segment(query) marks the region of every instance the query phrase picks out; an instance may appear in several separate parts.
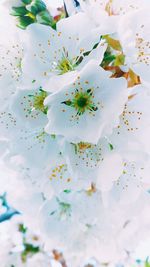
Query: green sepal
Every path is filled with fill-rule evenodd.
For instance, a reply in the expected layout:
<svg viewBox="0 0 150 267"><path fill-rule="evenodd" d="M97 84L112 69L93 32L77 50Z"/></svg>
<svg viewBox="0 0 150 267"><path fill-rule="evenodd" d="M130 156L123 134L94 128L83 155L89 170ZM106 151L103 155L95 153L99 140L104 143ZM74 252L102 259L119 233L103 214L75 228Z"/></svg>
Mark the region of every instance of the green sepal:
<svg viewBox="0 0 150 267"><path fill-rule="evenodd" d="M110 143L109 142L109 147L111 151L114 149L113 145Z"/></svg>
<svg viewBox="0 0 150 267"><path fill-rule="evenodd" d="M105 54L104 52L104 57L102 62L101 65L103 67L109 66L110 62L112 64L116 58L117 57L110 52L112 51L106 50Z"/></svg>
<svg viewBox="0 0 150 267"><path fill-rule="evenodd" d="M36 19L37 17L37 22L41 24L48 25L52 27L54 29L56 29L56 23L52 16L50 14L47 10L45 10L43 11L39 13L38 12Z"/></svg>
<svg viewBox="0 0 150 267"><path fill-rule="evenodd" d="M61 103L64 104L68 106L71 106L72 105L72 101L71 100L67 100Z"/></svg>
<svg viewBox="0 0 150 267"><path fill-rule="evenodd" d="M28 9L27 11L26 7L22 6L18 7L12 7L11 15L16 16L23 16L27 14L28 13Z"/></svg>
<svg viewBox="0 0 150 267"><path fill-rule="evenodd" d="M23 4L24 3L26 5L30 4L32 1L33 0L21 0Z"/></svg>
<svg viewBox="0 0 150 267"><path fill-rule="evenodd" d="M35 22L35 19L32 18L28 16L21 16L23 17L18 17L18 22L20 22L16 25L22 29L26 29L26 27Z"/></svg>
<svg viewBox="0 0 150 267"><path fill-rule="evenodd" d="M34 15L36 15L41 12L46 10L46 6L44 2L40 0L36 0L34 1L30 4L31 5L26 6L27 10L29 11Z"/></svg>
<svg viewBox="0 0 150 267"><path fill-rule="evenodd" d="M43 112L46 116L48 112L48 107L45 107L43 111Z"/></svg>

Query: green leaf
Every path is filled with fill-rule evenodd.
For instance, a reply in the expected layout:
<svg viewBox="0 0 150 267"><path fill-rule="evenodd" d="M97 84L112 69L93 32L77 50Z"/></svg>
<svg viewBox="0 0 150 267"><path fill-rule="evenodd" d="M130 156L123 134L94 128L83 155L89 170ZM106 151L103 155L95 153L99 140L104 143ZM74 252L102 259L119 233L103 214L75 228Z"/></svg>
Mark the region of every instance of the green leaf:
<svg viewBox="0 0 150 267"><path fill-rule="evenodd" d="M19 232L23 233L24 235L27 231L27 226L26 228L23 224L19 224Z"/></svg>
<svg viewBox="0 0 150 267"><path fill-rule="evenodd" d="M150 267L150 262L149 264L148 258L145 262L145 267Z"/></svg>
<svg viewBox="0 0 150 267"><path fill-rule="evenodd" d="M22 16L27 14L28 13L28 9L27 11L26 7L22 6L18 7L12 7L11 15L16 16Z"/></svg>
<svg viewBox="0 0 150 267"><path fill-rule="evenodd" d="M24 29L31 24L35 22L36 21L32 18L28 16L21 16L23 17L18 17L18 20L19 22L17 26L21 28L22 29Z"/></svg>
<svg viewBox="0 0 150 267"><path fill-rule="evenodd" d="M25 248L21 255L23 263L24 262L26 262L27 258L27 256L31 254L32 255L33 255L39 252L40 250L41 249L37 246L33 246L33 245L28 243L24 243L24 246Z"/></svg>
<svg viewBox="0 0 150 267"><path fill-rule="evenodd" d="M117 56L116 57L114 64L116 66L124 65L125 61L125 56L122 54L121 54Z"/></svg>
<svg viewBox="0 0 150 267"><path fill-rule="evenodd" d="M116 59L116 56L112 54L112 52L108 50L106 50L105 54L104 52L104 57L102 62L101 65L102 67L106 67L107 66L111 63Z"/></svg>
<svg viewBox="0 0 150 267"><path fill-rule="evenodd" d="M110 37L109 35L105 35L104 37L103 35L103 39L105 39L110 47L111 47L115 50L120 51L122 51L122 49L121 45L119 41Z"/></svg>

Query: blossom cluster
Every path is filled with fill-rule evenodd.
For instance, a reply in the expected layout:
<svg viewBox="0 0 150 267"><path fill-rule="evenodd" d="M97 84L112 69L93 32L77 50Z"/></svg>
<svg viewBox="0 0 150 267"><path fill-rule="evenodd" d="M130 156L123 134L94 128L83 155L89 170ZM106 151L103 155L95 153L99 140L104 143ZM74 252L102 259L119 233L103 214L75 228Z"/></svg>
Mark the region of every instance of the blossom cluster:
<svg viewBox="0 0 150 267"><path fill-rule="evenodd" d="M0 153L4 166L4 174L0 179L0 194L7 192L8 201L15 209L17 216L22 215L26 226L33 231L37 229L42 239L42 251L38 245L32 245L26 242L26 236L22 240L24 245L18 260L18 252L11 248L11 259L16 263L9 263L4 260L4 267L35 266L36 262L27 255L41 252L37 262L41 261L38 266L46 267L51 266L51 260L44 251L53 251L56 260L60 258L57 254L57 250L61 252L66 259L61 266L66 267L100 266L104 264L115 266L118 262L125 263L128 255L132 255L141 239L146 239L150 232L150 218L149 214L150 200L150 95L149 91L150 83L150 37L149 33L150 17L150 0L117 0L91 0L65 1L65 6L54 12L50 7L50 1L34 0L1 0L0 7L0 72L0 95L1 99L0 112ZM26 235L27 231L23 224L19 223L20 234ZM5 178L5 169L8 169L9 175ZM15 222L11 228L18 227ZM95 263L89 263L92 258Z"/></svg>

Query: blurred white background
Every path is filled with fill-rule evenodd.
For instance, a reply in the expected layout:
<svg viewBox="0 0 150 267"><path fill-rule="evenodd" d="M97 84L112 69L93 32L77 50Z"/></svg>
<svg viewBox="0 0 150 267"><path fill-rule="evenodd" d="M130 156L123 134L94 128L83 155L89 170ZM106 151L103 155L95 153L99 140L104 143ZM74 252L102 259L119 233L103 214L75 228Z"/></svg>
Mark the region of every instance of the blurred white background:
<svg viewBox="0 0 150 267"><path fill-rule="evenodd" d="M147 240L141 240L141 245L140 243L137 247L137 249L134 255L135 259L138 259L145 260L148 255L150 258L150 238L147 238ZM48 4L53 8L61 7L63 4L63 0L45 0L46 4ZM5 176L6 174L6 170L4 169L3 171L3 167L0 161L0 175L4 175ZM2 190L2 186L0 186L1 188ZM1 191L0 193L2 193Z"/></svg>
<svg viewBox="0 0 150 267"><path fill-rule="evenodd" d="M49 0L49 3L51 6L58 7L62 6L63 2L63 0Z"/></svg>

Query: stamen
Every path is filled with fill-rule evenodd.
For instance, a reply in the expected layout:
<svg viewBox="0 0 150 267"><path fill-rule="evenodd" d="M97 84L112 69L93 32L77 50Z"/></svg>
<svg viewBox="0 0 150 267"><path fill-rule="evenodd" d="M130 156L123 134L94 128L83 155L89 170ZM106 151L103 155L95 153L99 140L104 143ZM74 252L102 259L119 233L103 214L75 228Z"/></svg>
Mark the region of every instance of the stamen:
<svg viewBox="0 0 150 267"><path fill-rule="evenodd" d="M76 88L75 92L74 96L72 100L70 99L66 100L61 103L71 107L75 108L76 112L77 110L77 115L83 115L87 110L90 111L94 111L94 112L98 110L98 108L93 101L93 89L91 88L83 92L82 90L80 91L77 89Z"/></svg>
<svg viewBox="0 0 150 267"><path fill-rule="evenodd" d="M59 60L56 68L59 72L60 76L62 74L68 73L66 72L72 71L74 70L75 64L67 57L63 56L61 60Z"/></svg>
<svg viewBox="0 0 150 267"><path fill-rule="evenodd" d="M39 94L31 95L28 96L33 97L33 105L31 109L31 112L35 110L38 110L44 113L45 114L47 114L48 108L44 106L44 101L47 96L47 92L46 92L41 89L40 90Z"/></svg>

